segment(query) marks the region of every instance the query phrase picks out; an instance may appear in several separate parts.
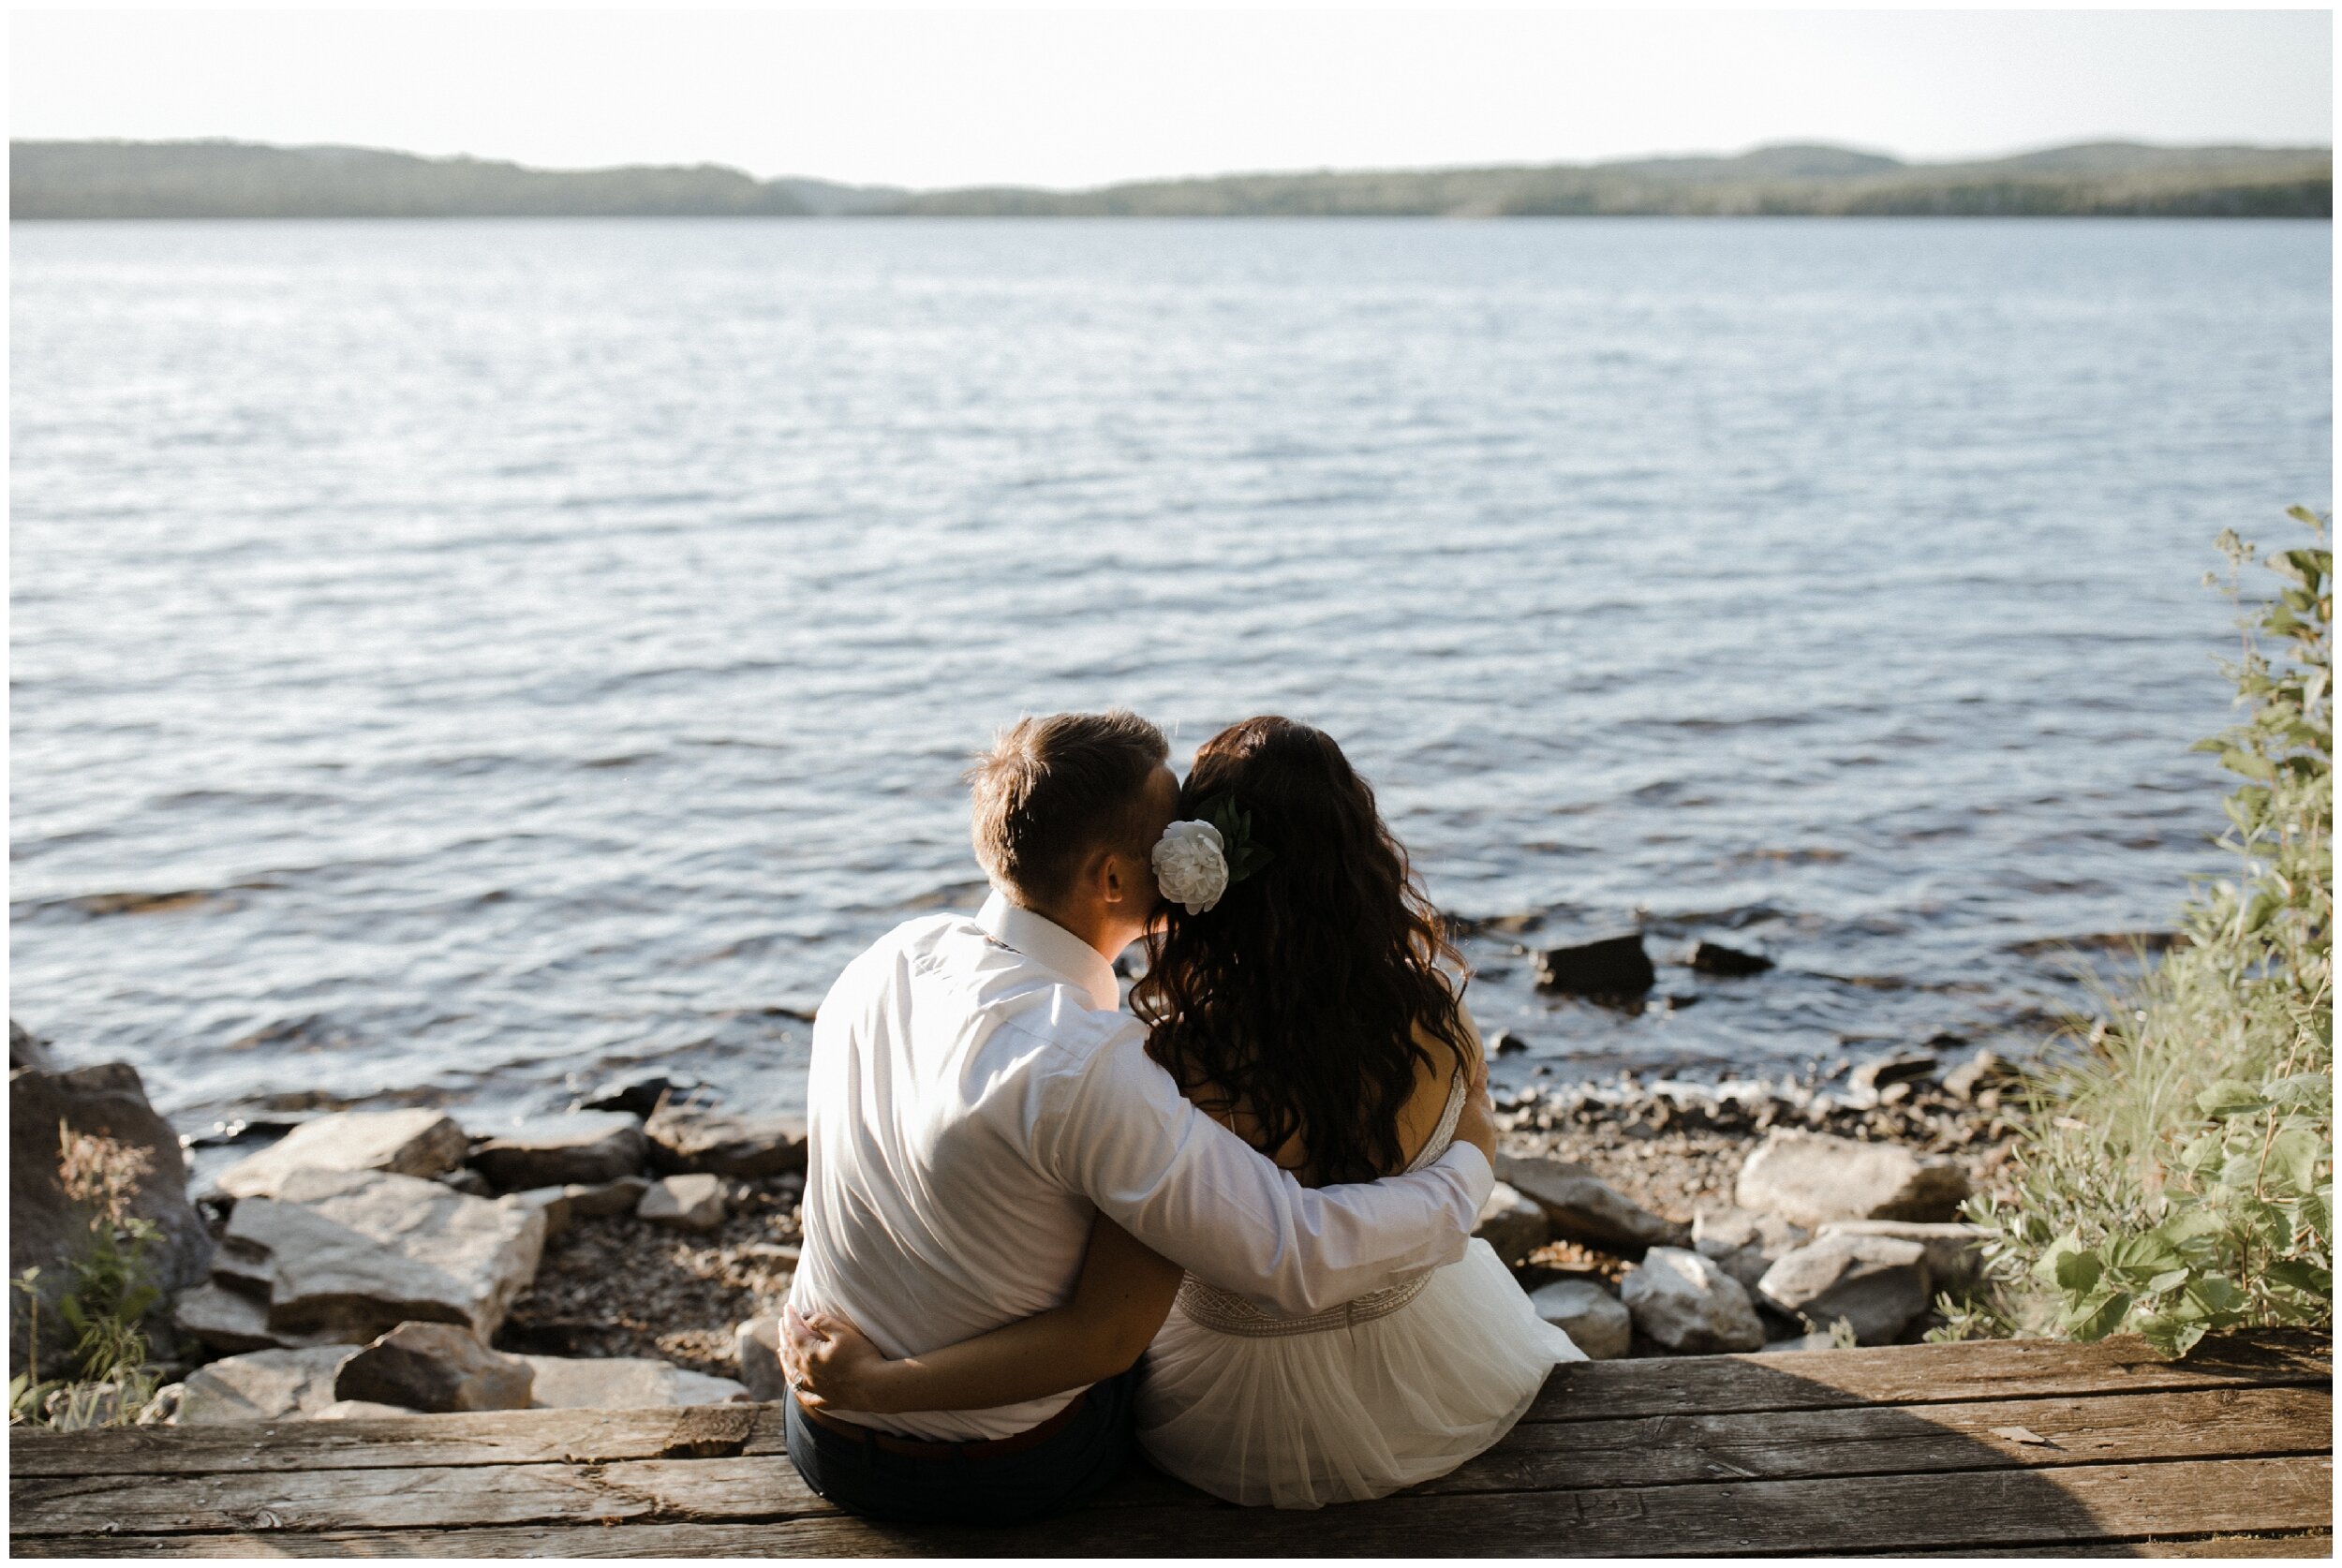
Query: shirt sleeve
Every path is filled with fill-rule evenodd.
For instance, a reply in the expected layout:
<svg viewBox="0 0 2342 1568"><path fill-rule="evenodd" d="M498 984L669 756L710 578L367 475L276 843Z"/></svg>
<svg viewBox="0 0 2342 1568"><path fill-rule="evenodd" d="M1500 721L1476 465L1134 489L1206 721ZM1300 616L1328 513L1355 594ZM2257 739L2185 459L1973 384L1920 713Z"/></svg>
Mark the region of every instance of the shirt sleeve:
<svg viewBox="0 0 2342 1568"><path fill-rule="evenodd" d="M1479 1149L1460 1143L1421 1173L1311 1190L1185 1100L1165 1070L1146 1056L1136 1029L1125 1028L1063 1072L1052 1073L1034 1105L1033 1153L1045 1173L1088 1195L1099 1209L1146 1245L1209 1282L1284 1316L1307 1316L1462 1257L1494 1177Z"/></svg>

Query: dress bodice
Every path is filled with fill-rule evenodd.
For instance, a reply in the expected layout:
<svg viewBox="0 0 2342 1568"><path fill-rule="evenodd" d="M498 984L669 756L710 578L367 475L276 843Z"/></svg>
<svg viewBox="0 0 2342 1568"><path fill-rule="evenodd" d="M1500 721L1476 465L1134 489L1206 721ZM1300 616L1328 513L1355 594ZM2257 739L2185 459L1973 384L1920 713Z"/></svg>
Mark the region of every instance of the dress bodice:
<svg viewBox="0 0 2342 1568"><path fill-rule="evenodd" d="M1429 1270L1320 1312L1300 1318L1280 1318L1240 1296L1209 1284L1191 1273L1183 1278L1177 1295L1177 1308L1193 1322L1219 1332L1249 1337L1276 1337L1312 1333L1385 1317L1406 1307L1427 1287L1433 1274ZM1416 1174L1436 1161L1452 1144L1469 1087L1465 1073L1454 1075L1440 1121L1403 1174Z"/></svg>

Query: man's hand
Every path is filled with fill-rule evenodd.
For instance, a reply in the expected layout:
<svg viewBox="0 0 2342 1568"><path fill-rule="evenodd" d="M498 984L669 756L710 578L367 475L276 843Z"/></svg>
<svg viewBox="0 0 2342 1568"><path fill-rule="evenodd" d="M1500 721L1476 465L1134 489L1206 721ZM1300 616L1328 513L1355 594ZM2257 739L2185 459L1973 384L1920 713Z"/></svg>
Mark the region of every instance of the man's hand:
<svg viewBox="0 0 2342 1568"><path fill-rule="evenodd" d="M800 1401L808 1407L882 1412L883 1370L889 1364L872 1342L846 1320L820 1313L805 1319L793 1305L784 1308L779 1358L784 1373Z"/></svg>
<svg viewBox="0 0 2342 1568"><path fill-rule="evenodd" d="M1477 1147L1493 1166L1496 1151L1497 1128L1493 1120L1493 1110L1488 1087L1488 1066L1485 1057L1475 1062L1469 1090L1457 1125L1456 1140Z"/></svg>

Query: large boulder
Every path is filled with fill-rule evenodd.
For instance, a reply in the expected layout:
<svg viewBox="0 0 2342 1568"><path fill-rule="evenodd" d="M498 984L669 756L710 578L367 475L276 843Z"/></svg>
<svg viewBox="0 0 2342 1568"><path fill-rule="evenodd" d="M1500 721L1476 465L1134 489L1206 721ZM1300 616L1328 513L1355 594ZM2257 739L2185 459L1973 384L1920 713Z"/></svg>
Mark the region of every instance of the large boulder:
<svg viewBox="0 0 2342 1568"><path fill-rule="evenodd" d="M690 1371L649 1358L566 1358L532 1355L521 1357L534 1371L534 1408L586 1408L621 1410L716 1404L749 1401L749 1391L739 1382Z"/></svg>
<svg viewBox="0 0 2342 1568"><path fill-rule="evenodd" d="M1530 1303L1539 1317L1564 1330L1590 1360L1623 1358L1630 1348L1633 1324L1627 1306L1600 1286L1588 1280L1562 1280L1549 1283L1530 1294Z"/></svg>
<svg viewBox="0 0 2342 1568"><path fill-rule="evenodd" d="M1837 1220L1902 1220L1941 1222L1953 1219L1970 1187L1959 1164L1944 1157L1921 1156L1904 1146L1797 1131L1775 1131L1745 1159L1735 1191L1740 1207L1771 1213L1808 1229Z"/></svg>
<svg viewBox="0 0 2342 1568"><path fill-rule="evenodd" d="M1702 1210L1695 1216L1691 1231L1694 1249L1715 1262L1731 1277L1751 1290L1773 1261L1809 1240L1809 1232L1776 1216L1736 1207Z"/></svg>
<svg viewBox="0 0 2342 1568"><path fill-rule="evenodd" d="M1624 1278L1621 1294L1635 1326L1647 1338L1671 1351L1691 1354L1755 1351L1765 1342L1766 1333L1746 1291L1709 1259L1688 1249L1654 1247Z"/></svg>
<svg viewBox="0 0 2342 1568"><path fill-rule="evenodd" d="M1958 1222L1932 1223L1897 1220L1844 1220L1824 1224L1815 1235L1816 1241L1839 1235L1881 1236L1916 1243L1924 1250L1931 1289L1963 1291L1977 1284L1983 1265L1982 1245L1994 1233L1982 1226Z"/></svg>
<svg viewBox="0 0 2342 1568"><path fill-rule="evenodd" d="M153 1282L167 1294L201 1280L213 1249L205 1226L187 1198L185 1159L174 1130L150 1106L136 1069L118 1062L52 1072L31 1067L10 1071L9 1270L15 1276L37 1266L45 1351L53 1357L65 1345L56 1302L69 1284L67 1265L87 1250L96 1206L69 1197L62 1167L67 1137L102 1139L111 1149L79 1146L83 1154L97 1152L126 1173L138 1172L126 1212L155 1223L160 1237L148 1254Z"/></svg>
<svg viewBox="0 0 2342 1568"><path fill-rule="evenodd" d="M275 1197L239 1201L222 1242L222 1270L235 1269L246 1284L266 1283L272 1330L333 1335L361 1343L409 1320L462 1323L485 1340L500 1324L512 1301L534 1279L547 1229L542 1211L464 1195L437 1182L385 1173L304 1170L289 1174Z"/></svg>
<svg viewBox="0 0 2342 1568"><path fill-rule="evenodd" d="M414 1322L401 1324L341 1362L334 1383L336 1399L371 1401L427 1413L526 1409L531 1406L535 1369L524 1359L491 1350L467 1329L451 1324Z"/></svg>
<svg viewBox="0 0 2342 1568"><path fill-rule="evenodd" d="M470 1162L499 1191L510 1191L573 1184L600 1184L639 1175L644 1170L647 1149L640 1120L629 1114L597 1111L563 1117L496 1135L471 1149Z"/></svg>
<svg viewBox="0 0 2342 1568"><path fill-rule="evenodd" d="M335 1402L334 1383L337 1368L352 1352L346 1346L265 1351L219 1360L200 1368L186 1377L174 1420L177 1425L201 1425L227 1422L272 1420L313 1416Z"/></svg>
<svg viewBox="0 0 2342 1568"><path fill-rule="evenodd" d="M1812 1330L1826 1331L1842 1319L1847 1322L1859 1345L1890 1344L1912 1320L1927 1309L1931 1295L1924 1250L1919 1243L1891 1237L1841 1235L1823 1239L1790 1252L1772 1265L1758 1282L1757 1294L1771 1305L1802 1320Z"/></svg>
<svg viewBox="0 0 2342 1568"><path fill-rule="evenodd" d="M1680 1247L1689 1240L1688 1227L1652 1213L1623 1196L1583 1165L1549 1158L1498 1155L1496 1176L1542 1207L1553 1235L1633 1257L1653 1247Z"/></svg>
<svg viewBox="0 0 2342 1568"><path fill-rule="evenodd" d="M445 1114L425 1108L378 1112L339 1112L300 1125L276 1143L225 1168L215 1180L218 1192L235 1199L277 1197L287 1178L295 1171L315 1170L341 1172L378 1171L416 1177L432 1177L458 1169L464 1162L470 1142L461 1127Z"/></svg>
<svg viewBox="0 0 2342 1568"><path fill-rule="evenodd" d="M718 1228L726 1218L726 1202L721 1177L704 1173L667 1176L652 1184L643 1196L634 1211L638 1219L668 1228L688 1232L704 1232Z"/></svg>
<svg viewBox="0 0 2342 1568"><path fill-rule="evenodd" d="M1507 1266L1517 1265L1549 1239L1549 1225L1543 1208L1501 1180L1493 1185L1490 1197L1480 1210L1474 1235L1487 1242Z"/></svg>
<svg viewBox="0 0 2342 1568"><path fill-rule="evenodd" d="M645 1126L651 1167L663 1174L698 1173L749 1177L805 1171L807 1162L806 1128L802 1117L787 1116L749 1117L685 1108L670 1101L660 1105Z"/></svg>

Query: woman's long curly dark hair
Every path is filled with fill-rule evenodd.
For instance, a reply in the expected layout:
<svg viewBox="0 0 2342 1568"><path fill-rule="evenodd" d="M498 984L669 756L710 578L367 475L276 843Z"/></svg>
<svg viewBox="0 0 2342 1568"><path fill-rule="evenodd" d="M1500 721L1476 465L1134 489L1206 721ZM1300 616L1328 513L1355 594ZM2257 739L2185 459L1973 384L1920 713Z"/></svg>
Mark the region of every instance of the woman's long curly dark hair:
<svg viewBox="0 0 2342 1568"><path fill-rule="evenodd" d="M1474 1056L1460 1000L1460 958L1412 871L1405 851L1380 820L1371 791L1327 733L1280 717L1256 717L1226 729L1201 747L1182 791L1182 817L1226 792L1250 819L1252 838L1271 852L1269 861L1199 916L1170 905L1166 925L1149 939L1147 972L1133 990L1133 1011L1152 1028L1148 1050L1208 1111L1242 1105L1258 1123L1257 1146L1272 1153L1297 1134L1307 1149L1308 1180L1320 1184L1369 1180L1404 1167L1398 1120L1430 1057L1417 1037L1417 1028L1450 1049L1460 1071Z"/></svg>

